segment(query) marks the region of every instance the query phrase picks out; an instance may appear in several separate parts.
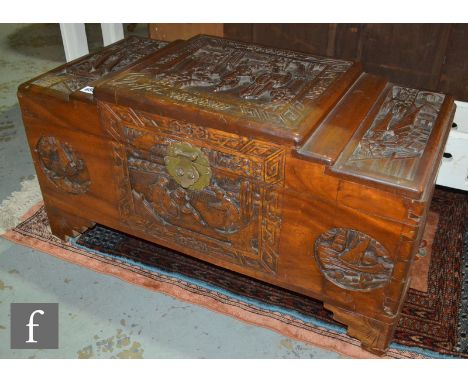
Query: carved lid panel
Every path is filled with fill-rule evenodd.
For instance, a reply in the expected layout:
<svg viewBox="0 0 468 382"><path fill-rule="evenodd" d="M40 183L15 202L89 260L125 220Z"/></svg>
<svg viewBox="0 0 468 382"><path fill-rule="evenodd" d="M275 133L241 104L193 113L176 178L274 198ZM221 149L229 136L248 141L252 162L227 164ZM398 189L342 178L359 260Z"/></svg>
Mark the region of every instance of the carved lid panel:
<svg viewBox="0 0 468 382"><path fill-rule="evenodd" d="M96 98L110 102L118 103L176 118L181 118L222 130L247 134L253 133L268 136L279 141L302 142L346 91L360 73L360 65L349 61L326 58L207 36L196 36L172 49L122 73L117 74L96 89Z"/></svg>
<svg viewBox="0 0 468 382"><path fill-rule="evenodd" d="M73 93L83 88L84 94L92 94L92 89L84 89L87 87L93 87L96 81L111 73L122 71L138 61L166 46L167 42L132 36L52 70L30 81L23 86L33 86L38 88L42 91L67 99Z"/></svg>
<svg viewBox="0 0 468 382"><path fill-rule="evenodd" d="M408 88L396 85L388 85L365 120L344 149L335 164L331 167L331 171L346 177L358 178L407 195L416 198L421 198L426 190L430 189L429 184L436 175L455 109L453 98L444 94Z"/></svg>

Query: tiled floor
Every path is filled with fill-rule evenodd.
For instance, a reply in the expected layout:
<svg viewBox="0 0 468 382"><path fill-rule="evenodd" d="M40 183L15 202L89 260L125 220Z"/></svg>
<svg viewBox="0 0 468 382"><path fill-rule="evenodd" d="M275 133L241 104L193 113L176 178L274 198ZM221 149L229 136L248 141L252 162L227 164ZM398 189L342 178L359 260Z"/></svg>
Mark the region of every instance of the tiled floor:
<svg viewBox="0 0 468 382"><path fill-rule="evenodd" d="M113 358L340 358L338 354L320 349L285 337L265 329L247 325L234 319L126 283L110 276L105 276L59 260L43 253L13 244L0 237L0 358ZM13 192L20 189L21 181L34 178L34 171L22 124L16 97L16 89L19 83L56 66L64 61L58 24L36 24L32 25L0 24L0 203ZM60 344L58 350L10 350L10 306L11 302L59 302ZM99 26L88 26L88 35L92 48L100 45Z"/></svg>

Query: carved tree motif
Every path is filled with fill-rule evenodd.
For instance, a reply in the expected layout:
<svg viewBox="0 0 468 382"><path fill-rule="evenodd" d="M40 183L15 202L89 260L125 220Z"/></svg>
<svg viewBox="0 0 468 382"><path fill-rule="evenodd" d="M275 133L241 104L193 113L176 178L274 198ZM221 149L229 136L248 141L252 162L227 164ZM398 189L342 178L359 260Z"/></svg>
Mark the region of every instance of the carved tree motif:
<svg viewBox="0 0 468 382"><path fill-rule="evenodd" d="M368 291L382 287L389 282L393 271L394 263L389 257L388 251L377 241L366 234L352 229L340 228L332 228L318 237L315 242L315 257L324 276L333 283L345 289L357 291Z"/></svg>
<svg viewBox="0 0 468 382"><path fill-rule="evenodd" d="M56 138L51 136L40 138L36 146L36 150L41 167L47 178L61 190L74 194L81 194L87 192L91 183L87 167L83 159L72 149L71 145Z"/></svg>

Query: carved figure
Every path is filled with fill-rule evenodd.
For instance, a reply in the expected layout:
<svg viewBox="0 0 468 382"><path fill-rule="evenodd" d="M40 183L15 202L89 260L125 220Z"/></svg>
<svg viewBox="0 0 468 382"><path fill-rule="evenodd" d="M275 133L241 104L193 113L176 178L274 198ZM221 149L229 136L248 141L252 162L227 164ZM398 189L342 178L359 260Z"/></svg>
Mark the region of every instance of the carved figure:
<svg viewBox="0 0 468 382"><path fill-rule="evenodd" d="M394 86L381 107L373 123L360 142L351 157L350 161L391 158L399 159L420 157L423 152L432 130L433 125L442 104L444 97L435 93L419 92L418 90Z"/></svg>
<svg viewBox="0 0 468 382"><path fill-rule="evenodd" d="M208 226L222 233L233 233L239 231L243 224L242 223L239 209L236 205L236 203L232 198L228 196L226 192L217 186L211 186L204 195L193 194L191 198L191 202L194 208L196 209Z"/></svg>

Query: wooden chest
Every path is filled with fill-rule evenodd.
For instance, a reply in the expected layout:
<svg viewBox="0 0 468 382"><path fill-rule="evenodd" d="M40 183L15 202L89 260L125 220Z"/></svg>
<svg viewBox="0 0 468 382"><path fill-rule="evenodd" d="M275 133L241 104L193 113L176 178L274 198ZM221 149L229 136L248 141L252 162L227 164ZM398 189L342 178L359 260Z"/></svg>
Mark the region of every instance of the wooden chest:
<svg viewBox="0 0 468 382"><path fill-rule="evenodd" d="M96 222L255 278L322 300L337 320L347 325L349 334L359 339L363 347L374 353L384 353L391 340L409 282L409 272L420 241L437 174L455 108L452 96L393 85L383 78L362 72L361 64L198 35L192 39L169 44L148 40L127 40L22 84L18 92L27 134L53 233L62 238L74 236Z"/></svg>

